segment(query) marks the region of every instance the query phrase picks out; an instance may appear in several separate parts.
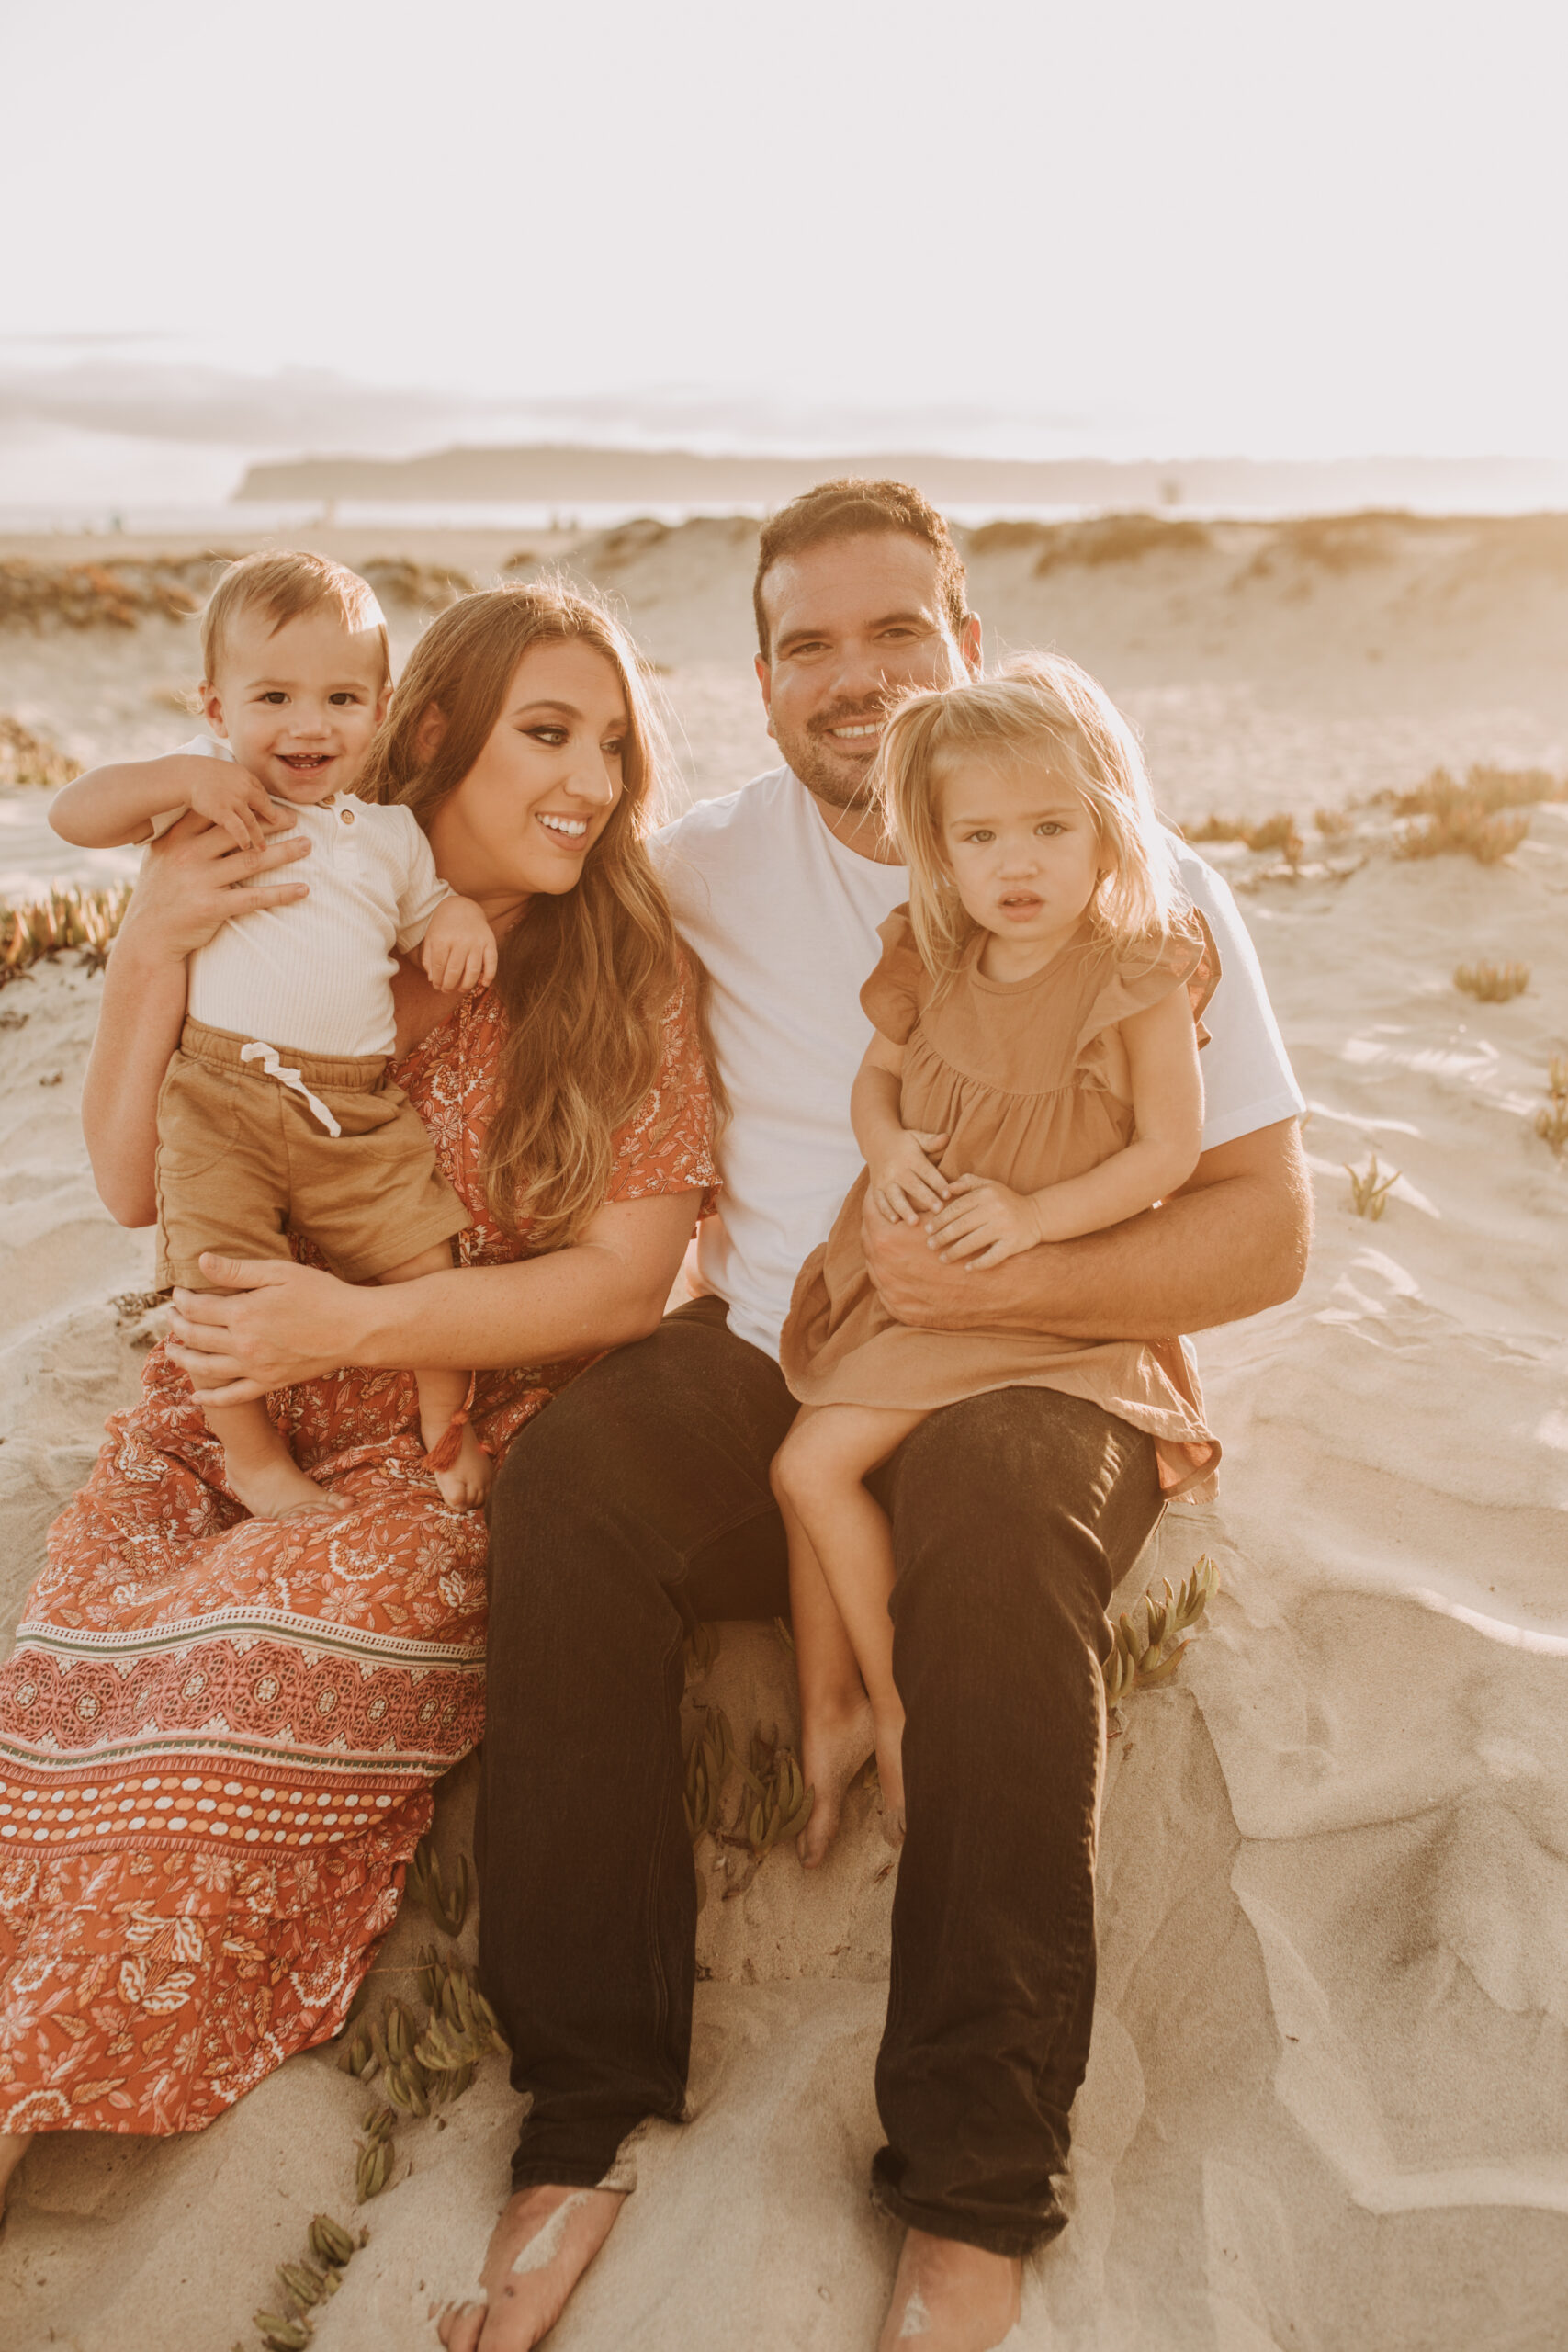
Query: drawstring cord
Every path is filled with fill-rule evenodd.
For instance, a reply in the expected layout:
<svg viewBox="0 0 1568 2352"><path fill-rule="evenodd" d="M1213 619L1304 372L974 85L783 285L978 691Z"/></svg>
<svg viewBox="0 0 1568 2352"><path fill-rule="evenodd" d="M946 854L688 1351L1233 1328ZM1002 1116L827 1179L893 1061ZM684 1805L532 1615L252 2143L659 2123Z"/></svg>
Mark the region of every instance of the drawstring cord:
<svg viewBox="0 0 1568 2352"><path fill-rule="evenodd" d="M252 1041L242 1047L240 1060L246 1064L261 1060L265 1074L301 1096L310 1113L332 1136L338 1137L342 1132L341 1126L325 1104L305 1083L299 1070L283 1066L276 1047L259 1041Z"/></svg>

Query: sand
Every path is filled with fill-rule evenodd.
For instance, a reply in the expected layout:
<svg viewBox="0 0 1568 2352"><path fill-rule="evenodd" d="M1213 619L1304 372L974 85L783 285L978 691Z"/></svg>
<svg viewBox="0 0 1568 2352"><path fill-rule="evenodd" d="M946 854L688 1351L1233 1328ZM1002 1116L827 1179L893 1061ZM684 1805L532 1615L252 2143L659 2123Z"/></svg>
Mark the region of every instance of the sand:
<svg viewBox="0 0 1568 2352"><path fill-rule="evenodd" d="M1073 2225L1029 2271L1018 2346L1077 2352L1531 2351L1559 2343L1568 2296L1568 1170L1532 1132L1551 1056L1568 1052L1568 807L1545 807L1505 864L1395 861L1385 812L1364 811L1333 856L1348 878L1258 879L1268 861L1225 849L1304 1091L1319 1227L1306 1284L1292 1304L1200 1340L1206 1395L1227 1449L1222 1505L1172 1512L1124 1596L1211 1552L1225 1581L1174 1690L1134 1697L1112 1748L1102 1828L1100 1996L1068 2191ZM1275 543L1271 569L1233 584L1266 547L1256 535L1033 577L1037 544L977 558L974 589L995 638L1059 643L1100 669L1144 726L1160 792L1179 816L1311 809L1484 758L1568 766L1567 581L1529 536L1385 527L1380 553L1338 572ZM869 2346L897 2249L864 2195L893 1876L863 1792L837 1855L815 1883L781 1851L730 1901L707 1843L691 2122L647 2132L637 2195L553 2341L568 2352ZM0 2251L6 2345L116 2352L244 2344L318 2208L351 2219L353 2143L366 2097L321 2052L294 2061L205 2136L161 2144L57 2134L28 2159ZM50 1516L85 1472L105 1412L132 1392L141 1328L109 1303L150 1280L149 1243L109 1224L87 1181L75 1114L97 984L65 961L1 992L0 1633L13 1624ZM359 2215L372 2234L315 2332L321 2352L428 2346L425 2302L471 2287L504 2180L517 2105L494 2058L446 2121L400 2126L395 2183ZM626 600L684 734L686 789L726 789L768 760L748 676L747 526L718 524L578 550ZM122 633L0 638L0 703L85 756L178 740L154 694L189 675L189 635L165 623ZM793 1728L788 1657L771 1629L728 1627L692 1702L722 1702L737 1727ZM1530 990L1497 1007L1456 993L1452 967L1479 957L1530 964ZM396 1989L431 1925L412 1905L388 1941L378 1987ZM19 857L38 808L13 797L3 862L31 873L69 871L67 854ZM1352 1216L1344 1169L1400 1171L1380 1222ZM464 1768L440 1807L447 1854L466 1838L473 1776Z"/></svg>

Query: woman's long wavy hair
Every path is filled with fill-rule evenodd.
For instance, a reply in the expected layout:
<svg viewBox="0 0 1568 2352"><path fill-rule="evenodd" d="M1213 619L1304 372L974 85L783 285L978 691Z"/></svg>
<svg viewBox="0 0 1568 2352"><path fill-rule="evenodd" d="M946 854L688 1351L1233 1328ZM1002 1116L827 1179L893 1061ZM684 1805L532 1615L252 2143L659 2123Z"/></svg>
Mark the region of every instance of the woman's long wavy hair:
<svg viewBox="0 0 1568 2352"><path fill-rule="evenodd" d="M661 786L662 739L631 644L612 616L591 599L554 583L510 585L465 596L432 623L411 655L357 789L366 799L407 805L426 831L441 803L464 782L502 712L520 661L536 646L574 640L595 648L615 669L626 698L628 726L622 763L624 791L570 891L536 896L502 942L496 985L508 1017L499 1101L482 1159L489 1201L499 1221L513 1231L527 1224L530 1247L543 1250L570 1245L608 1194L615 1135L649 1094L661 1060L663 1023L683 977L673 920L645 846ZM417 738L433 706L446 721L437 749L422 762Z"/></svg>

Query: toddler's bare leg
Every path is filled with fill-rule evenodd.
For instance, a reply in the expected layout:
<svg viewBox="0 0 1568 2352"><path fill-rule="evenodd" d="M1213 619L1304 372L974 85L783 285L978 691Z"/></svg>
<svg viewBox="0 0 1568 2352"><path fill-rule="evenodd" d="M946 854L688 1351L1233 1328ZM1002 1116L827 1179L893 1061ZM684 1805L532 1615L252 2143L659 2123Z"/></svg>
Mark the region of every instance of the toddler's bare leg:
<svg viewBox="0 0 1568 2352"><path fill-rule="evenodd" d="M879 1775L890 1836L902 1838L904 1813L901 1748L903 1711L892 1673L892 1626L887 1608L896 1575L888 1520L862 1482L926 1417L925 1413L848 1406L804 1409L774 1461L774 1489L803 1529L846 1629L870 1699Z"/></svg>
<svg viewBox="0 0 1568 2352"><path fill-rule="evenodd" d="M444 1498L453 1509L474 1509L484 1502L494 1475L494 1464L482 1449L469 1423L460 1429L457 1454L451 1464L433 1472ZM422 1434L427 1452L434 1452L446 1435L455 1414L462 1408L469 1385L467 1373L443 1368L417 1368L415 1374L419 1400ZM451 1243L443 1242L378 1276L378 1283L395 1283L452 1270Z"/></svg>
<svg viewBox="0 0 1568 2352"><path fill-rule="evenodd" d="M346 1508L296 1465L283 1435L271 1421L262 1398L243 1404L204 1408L208 1427L225 1451L225 1477L230 1487L254 1519L282 1520L310 1512L335 1512Z"/></svg>
<svg viewBox="0 0 1568 2352"><path fill-rule="evenodd" d="M782 1491L778 1498L788 1537L791 1608L802 1719L802 1770L807 1785L815 1791L812 1813L796 1843L801 1862L810 1869L821 1864L838 1831L844 1797L852 1780L874 1751L875 1736L871 1705L845 1626L803 1523Z"/></svg>

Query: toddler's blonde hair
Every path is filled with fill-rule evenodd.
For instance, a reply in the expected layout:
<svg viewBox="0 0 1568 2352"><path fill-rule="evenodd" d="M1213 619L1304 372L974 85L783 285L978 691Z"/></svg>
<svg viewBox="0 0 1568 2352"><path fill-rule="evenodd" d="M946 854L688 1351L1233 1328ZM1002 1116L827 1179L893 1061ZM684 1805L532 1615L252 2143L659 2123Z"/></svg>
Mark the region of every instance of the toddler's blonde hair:
<svg viewBox="0 0 1568 2352"><path fill-rule="evenodd" d="M270 620L274 632L292 619L328 606L349 631L377 630L381 652L383 686L390 676L389 643L383 613L370 584L347 568L311 551L262 551L240 559L224 572L202 613L200 629L205 682L214 684L224 651L226 633L242 611L259 610Z"/></svg>
<svg viewBox="0 0 1568 2352"><path fill-rule="evenodd" d="M958 895L942 845L938 796L945 763L953 754L989 754L1040 766L1078 791L1095 821L1104 871L1089 905L1089 919L1100 935L1130 948L1146 944L1153 959L1186 901L1135 738L1102 687L1071 660L1056 655L1032 655L1010 661L993 677L908 695L896 706L886 725L875 775L886 831L910 870L910 918L922 960L939 979L954 972L976 928Z"/></svg>

